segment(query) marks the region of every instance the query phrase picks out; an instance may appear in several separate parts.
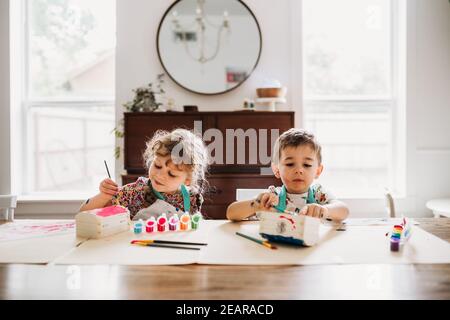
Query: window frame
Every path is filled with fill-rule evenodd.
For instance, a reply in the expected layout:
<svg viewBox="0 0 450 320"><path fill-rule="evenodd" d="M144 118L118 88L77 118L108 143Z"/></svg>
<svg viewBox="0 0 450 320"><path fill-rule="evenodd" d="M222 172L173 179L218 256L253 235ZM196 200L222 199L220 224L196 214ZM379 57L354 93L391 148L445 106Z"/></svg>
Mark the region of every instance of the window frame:
<svg viewBox="0 0 450 320"><path fill-rule="evenodd" d="M71 108L110 107L112 116L116 117L115 108L115 95L108 97L88 97L84 98L80 97L68 98L31 98L30 85L31 82L30 61L31 54L30 49L31 33L30 18L30 6L29 2L34 0L19 0L19 5L16 10L20 11L20 33L21 37L20 44L21 83L22 89L20 93L21 108L20 112L19 121L20 130L25 140L20 150L17 150L21 159L33 159L34 150L32 141L33 135L33 130L32 111L38 108L44 107L49 108ZM34 171L33 165L33 161L26 160L22 160L22 166L24 170L18 172L19 176L16 191L25 202L44 201L46 199L59 201L65 199L71 201L80 201L77 199L85 199L91 193L81 192L57 192L33 191L27 186L34 185L34 175L30 174ZM112 169L116 163L111 163Z"/></svg>
<svg viewBox="0 0 450 320"><path fill-rule="evenodd" d="M400 56L406 57L404 48L406 39L406 34L401 25L405 23L406 3L404 0L390 0L390 72L389 79L390 83L389 94L385 95L340 96L306 96L302 99L301 118L301 124L304 125L305 106L310 104L327 106L331 104L351 104L356 103L361 106L367 106L381 104L389 106L388 113L390 121L390 144L389 149L390 153L388 163L388 179L389 191L393 193L395 198L406 198L406 172L405 168L406 160L406 137L404 103L404 94L403 90L406 80L406 75L404 63ZM301 65L302 91L303 93L305 74L303 66L305 65L305 57L302 49L301 54ZM378 199L381 197L374 194L369 194L366 196L347 196L347 199ZM302 39L304 25L302 24L300 35ZM302 17L302 11L298 14Z"/></svg>

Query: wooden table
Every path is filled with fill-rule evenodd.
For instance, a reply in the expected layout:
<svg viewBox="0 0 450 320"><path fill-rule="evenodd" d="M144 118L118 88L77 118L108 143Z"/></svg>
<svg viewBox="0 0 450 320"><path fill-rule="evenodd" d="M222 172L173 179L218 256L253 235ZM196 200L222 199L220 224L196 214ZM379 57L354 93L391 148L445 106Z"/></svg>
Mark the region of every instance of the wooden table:
<svg viewBox="0 0 450 320"><path fill-rule="evenodd" d="M386 265L380 265L333 265L311 266L216 266L194 265L172 266L84 266L0 265L0 299L186 299L320 299L450 299L450 264ZM423 229L445 240L450 242L450 218L421 218L417 220Z"/></svg>

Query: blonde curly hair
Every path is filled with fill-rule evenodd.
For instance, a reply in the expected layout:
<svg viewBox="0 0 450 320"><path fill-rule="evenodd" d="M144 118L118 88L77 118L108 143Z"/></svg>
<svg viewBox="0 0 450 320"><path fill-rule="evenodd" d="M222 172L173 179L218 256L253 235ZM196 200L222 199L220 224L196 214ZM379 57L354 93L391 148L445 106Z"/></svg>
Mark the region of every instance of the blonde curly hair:
<svg viewBox="0 0 450 320"><path fill-rule="evenodd" d="M154 135L151 140L146 143L146 149L143 156L147 169L150 167L156 155L163 156L171 155L172 162L179 167L180 170L188 170L191 176L191 188L201 193L204 191L206 183L206 175L209 161L208 156L207 149L202 139L189 130L183 129L176 129L171 132L163 130L158 130Z"/></svg>

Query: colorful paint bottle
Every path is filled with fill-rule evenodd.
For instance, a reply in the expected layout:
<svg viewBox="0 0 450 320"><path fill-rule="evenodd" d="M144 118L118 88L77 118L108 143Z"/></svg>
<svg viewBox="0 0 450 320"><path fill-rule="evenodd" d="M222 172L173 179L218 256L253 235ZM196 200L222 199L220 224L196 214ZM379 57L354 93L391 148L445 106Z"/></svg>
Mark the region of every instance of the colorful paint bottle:
<svg viewBox="0 0 450 320"><path fill-rule="evenodd" d="M158 217L157 222L157 227L159 232L164 232L166 231L167 219L166 215L167 214L163 213Z"/></svg>
<svg viewBox="0 0 450 320"><path fill-rule="evenodd" d="M185 230L183 231L189 230L190 218L189 212L188 214L187 212L183 214L180 219L180 230Z"/></svg>
<svg viewBox="0 0 450 320"><path fill-rule="evenodd" d="M169 220L169 230L172 231L176 231L178 229L179 219L178 215L176 214L174 214Z"/></svg>
<svg viewBox="0 0 450 320"><path fill-rule="evenodd" d="M390 244L390 250L394 252L396 252L400 250L401 241L403 229L403 226L399 225L395 225L391 233Z"/></svg>
<svg viewBox="0 0 450 320"><path fill-rule="evenodd" d="M151 217L151 218L147 220L146 225L146 231L147 233L151 233L155 231L156 221L154 217Z"/></svg>
<svg viewBox="0 0 450 320"><path fill-rule="evenodd" d="M139 234L142 233L143 227L143 222L141 218L140 220L134 223L134 232L135 234Z"/></svg>
<svg viewBox="0 0 450 320"><path fill-rule="evenodd" d="M401 250L401 246L405 244L411 236L411 225L407 219L408 218L404 217L403 222L399 225L394 225L394 226L391 232L386 234L386 236L390 235L390 250L396 252L400 251Z"/></svg>
<svg viewBox="0 0 450 320"><path fill-rule="evenodd" d="M196 230L198 227L202 217L200 213L196 213L192 216L191 223L191 228L194 230Z"/></svg>

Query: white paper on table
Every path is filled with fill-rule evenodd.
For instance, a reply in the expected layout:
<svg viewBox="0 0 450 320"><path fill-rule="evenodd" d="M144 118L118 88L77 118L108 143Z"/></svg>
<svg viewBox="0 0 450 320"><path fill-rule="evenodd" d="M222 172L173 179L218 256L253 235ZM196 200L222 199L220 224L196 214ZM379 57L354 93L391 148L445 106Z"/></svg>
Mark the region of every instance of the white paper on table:
<svg viewBox="0 0 450 320"><path fill-rule="evenodd" d="M388 218L353 218L342 221L344 222L342 223L348 226L379 226L386 225L393 226L397 224L401 224L403 222L403 218L392 218L394 219ZM408 219L409 223L412 225L418 225L420 224L416 221L412 219Z"/></svg>
<svg viewBox="0 0 450 320"><path fill-rule="evenodd" d="M67 234L4 242L0 243L0 263L27 263L90 264L147 265L170 265L200 263L205 264L246 265L306 265L329 264L389 264L450 263L450 244L443 240L415 226L412 227L412 235L400 252L391 252L389 238L384 235L391 230L392 225L380 226L347 226L347 231L336 231L336 226L320 225L320 242L312 247L295 247L287 245L277 244L279 250L271 250L259 244L236 235L236 231L259 238L258 222L248 222L234 223L222 220L206 220L201 223L198 230L134 235L132 231L97 240L77 239L74 234ZM209 243L200 250L184 250L139 246L129 244L133 239L154 239Z"/></svg>
<svg viewBox="0 0 450 320"><path fill-rule="evenodd" d="M191 264L196 263L199 259L200 251L204 250L204 246L191 246L201 248L201 250L188 250L131 245L131 241L138 239L166 240L177 241L204 243L208 242L207 236L209 227L213 224L208 224L203 221L197 230L169 232L142 233L136 236L132 230L118 234L113 236L100 239L91 239L55 261L56 264L107 264L130 265L174 265Z"/></svg>
<svg viewBox="0 0 450 320"><path fill-rule="evenodd" d="M75 220L15 220L14 222L10 222L0 225L0 242L13 241L27 239L55 236L65 234L75 234Z"/></svg>
<svg viewBox="0 0 450 320"><path fill-rule="evenodd" d="M328 264L371 264L450 263L450 244L443 240L413 225L411 237L400 252L391 252L389 238L384 234L391 230L391 226L360 226L356 227L348 226L346 231L336 231L334 227L321 225L319 243L311 247L299 247L277 244L278 250L272 250L254 242L236 235L236 231L255 237L259 237L257 222L232 223L224 222L209 231L215 235L210 237L208 247L200 254L199 264L253 265L305 265Z"/></svg>
<svg viewBox="0 0 450 320"><path fill-rule="evenodd" d="M70 251L86 239L78 238L73 234L65 234L63 235L57 235L49 237L43 237L13 241L4 242L0 243L0 263L21 263L28 264L26 263L46 264L51 262Z"/></svg>
<svg viewBox="0 0 450 320"><path fill-rule="evenodd" d="M27 263L46 264L69 251L86 239L76 237L75 230L74 220L17 220L4 224L0 226L0 263Z"/></svg>

